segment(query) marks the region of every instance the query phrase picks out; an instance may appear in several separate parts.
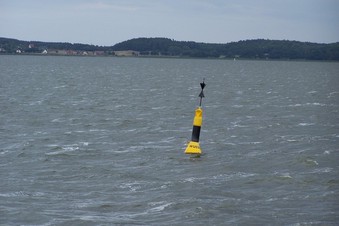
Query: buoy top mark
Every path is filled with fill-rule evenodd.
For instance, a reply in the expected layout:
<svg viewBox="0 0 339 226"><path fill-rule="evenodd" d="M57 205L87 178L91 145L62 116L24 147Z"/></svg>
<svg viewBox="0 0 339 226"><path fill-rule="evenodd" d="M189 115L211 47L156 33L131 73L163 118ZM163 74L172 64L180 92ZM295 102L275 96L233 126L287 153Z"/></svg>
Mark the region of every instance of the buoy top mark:
<svg viewBox="0 0 339 226"><path fill-rule="evenodd" d="M206 85L204 81L206 80L203 78L203 82L201 84L200 82L201 90L201 91L199 95L200 99L199 107L200 106L201 107L202 102L202 98L204 98L205 97L203 92L203 88L204 89Z"/></svg>
<svg viewBox="0 0 339 226"><path fill-rule="evenodd" d="M203 82L201 84L200 82L201 87L202 91L206 85L204 82L204 81L205 79L203 77Z"/></svg>

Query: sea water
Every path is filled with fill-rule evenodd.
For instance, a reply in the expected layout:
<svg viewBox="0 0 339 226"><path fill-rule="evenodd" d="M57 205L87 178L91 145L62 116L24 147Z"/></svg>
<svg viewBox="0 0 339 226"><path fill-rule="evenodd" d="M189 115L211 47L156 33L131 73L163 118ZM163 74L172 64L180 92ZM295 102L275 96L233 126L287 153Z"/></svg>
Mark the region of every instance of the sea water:
<svg viewBox="0 0 339 226"><path fill-rule="evenodd" d="M0 56L0 225L339 225L339 62L242 61L189 59L36 56ZM204 112L200 143L204 155L199 158L191 158L183 153L191 136L194 111L199 103L200 84L204 78L207 85L202 105Z"/></svg>

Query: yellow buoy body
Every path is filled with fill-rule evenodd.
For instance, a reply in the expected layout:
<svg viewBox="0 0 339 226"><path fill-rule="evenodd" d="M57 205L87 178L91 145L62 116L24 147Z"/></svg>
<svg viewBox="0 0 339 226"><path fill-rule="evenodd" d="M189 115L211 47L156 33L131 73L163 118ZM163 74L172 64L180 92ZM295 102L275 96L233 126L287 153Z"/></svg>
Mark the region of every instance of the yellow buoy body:
<svg viewBox="0 0 339 226"><path fill-rule="evenodd" d="M202 153L200 148L200 144L198 142L190 141L185 151L185 154L200 154Z"/></svg>
<svg viewBox="0 0 339 226"><path fill-rule="evenodd" d="M195 116L193 121L193 125L192 136L191 141L189 142L187 147L185 151L185 154L200 154L202 153L200 147L199 140L202 121L203 112L201 107L198 107L195 111Z"/></svg>

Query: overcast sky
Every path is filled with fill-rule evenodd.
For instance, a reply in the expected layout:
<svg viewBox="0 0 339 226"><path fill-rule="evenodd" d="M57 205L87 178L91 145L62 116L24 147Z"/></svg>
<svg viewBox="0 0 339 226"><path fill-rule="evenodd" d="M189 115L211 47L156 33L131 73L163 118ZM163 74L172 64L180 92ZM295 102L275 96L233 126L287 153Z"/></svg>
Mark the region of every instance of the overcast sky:
<svg viewBox="0 0 339 226"><path fill-rule="evenodd" d="M30 41L34 40L43 41L81 43L110 46L129 39L141 37L165 37L181 41L190 41L214 43L225 43L242 40L262 38L266 39L307 41L322 43L339 42L339 0L0 0L0 37L13 38Z"/></svg>

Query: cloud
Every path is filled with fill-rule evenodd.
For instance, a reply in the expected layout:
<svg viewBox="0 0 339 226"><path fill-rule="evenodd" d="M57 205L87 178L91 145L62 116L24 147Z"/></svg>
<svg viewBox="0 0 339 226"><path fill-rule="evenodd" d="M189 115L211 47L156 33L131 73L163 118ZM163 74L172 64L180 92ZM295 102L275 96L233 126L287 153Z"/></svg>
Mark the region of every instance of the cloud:
<svg viewBox="0 0 339 226"><path fill-rule="evenodd" d="M0 26L2 30L2 36L24 39L30 39L46 41L63 41L91 43L109 45L128 39L139 37L167 37L179 40L205 42L219 42L223 43L233 41L256 38L281 39L290 39L303 41L326 42L335 42L339 40L339 31L337 27L339 4L338 0L244 0L110 0L36 0L32 1L10 0L0 0Z"/></svg>

